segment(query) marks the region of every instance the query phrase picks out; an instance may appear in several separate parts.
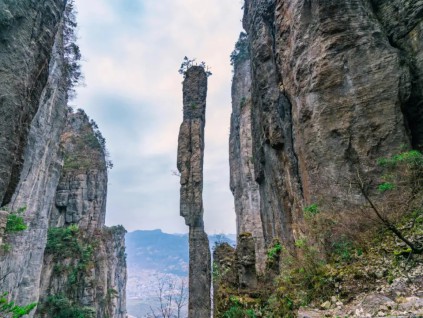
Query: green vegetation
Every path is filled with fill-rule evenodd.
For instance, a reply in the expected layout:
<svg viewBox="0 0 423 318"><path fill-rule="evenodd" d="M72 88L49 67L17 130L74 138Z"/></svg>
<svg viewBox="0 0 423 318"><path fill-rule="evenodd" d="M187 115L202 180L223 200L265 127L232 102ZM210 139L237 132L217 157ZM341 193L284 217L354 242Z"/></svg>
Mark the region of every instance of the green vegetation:
<svg viewBox="0 0 423 318"><path fill-rule="evenodd" d="M378 187L378 190L382 192L389 191L389 190L393 190L395 187L395 185L389 182L383 182L385 183L381 183Z"/></svg>
<svg viewBox="0 0 423 318"><path fill-rule="evenodd" d="M82 128L79 135L71 136L68 142L73 144L73 152L65 152L64 165L64 169L93 169L102 167L103 159L104 157L106 168L111 170L113 167L113 163L110 159L110 155L106 146L106 140L100 131L96 122L88 117L84 110L78 108L77 113L86 118L89 124Z"/></svg>
<svg viewBox="0 0 423 318"><path fill-rule="evenodd" d="M96 313L94 308L88 307L83 307L75 304L64 295L62 294L55 295L49 296L42 306L40 310L43 314L47 314L48 317L61 318L92 318L96 317Z"/></svg>
<svg viewBox="0 0 423 318"><path fill-rule="evenodd" d="M13 212L8 215L7 223L6 224L6 228L5 232L7 233L11 233L23 231L27 229L28 227L25 222L23 217L21 216L25 210L26 208L27 207L20 209L16 212Z"/></svg>
<svg viewBox="0 0 423 318"><path fill-rule="evenodd" d="M47 236L46 253L56 255L61 258L69 257L73 256L81 251L81 247L79 243L78 237L79 233L79 227L76 225L69 225L71 226L60 228L62 227L54 228L49 228Z"/></svg>
<svg viewBox="0 0 423 318"><path fill-rule="evenodd" d="M93 266L92 259L94 246L92 244L85 242L77 225L73 225L63 228L49 228L48 233L47 242L45 252L48 254L52 255L55 260L54 272L68 273L68 278L67 282L69 291L76 290L83 277L85 272ZM62 260L69 258L74 259L74 262L62 264Z"/></svg>
<svg viewBox="0 0 423 318"><path fill-rule="evenodd" d="M305 207L304 210L304 214L305 218L311 218L318 214L319 213L319 209L317 204L315 203Z"/></svg>
<svg viewBox="0 0 423 318"><path fill-rule="evenodd" d="M389 158L382 158L377 160L378 165L388 167L397 167L399 164L404 163L411 166L418 167L422 167L423 165L423 154L420 152L416 150L409 150L411 151L404 152L393 156Z"/></svg>
<svg viewBox="0 0 423 318"><path fill-rule="evenodd" d="M282 250L282 246L281 246L280 242L276 241L273 245L267 252L267 256L269 261L272 261L276 259L280 254Z"/></svg>
<svg viewBox="0 0 423 318"><path fill-rule="evenodd" d="M4 295L0 295L0 317L4 317L19 318L24 316L30 313L37 305L38 304L34 303L24 306L21 306L15 305L13 301L8 301L7 297L7 293L2 294Z"/></svg>
<svg viewBox="0 0 423 318"><path fill-rule="evenodd" d="M178 72L180 74L185 78L188 70L189 69L194 66L199 66L203 68L205 72L207 77L211 76L212 74L209 67L208 67L204 61L197 63L195 57L194 59L190 59L186 56L185 56L182 63L181 64L179 69Z"/></svg>
<svg viewBox="0 0 423 318"><path fill-rule="evenodd" d="M83 235L83 231L81 231L77 225L69 225L71 226L60 228L49 228L47 236L47 242L45 252L53 257L54 264L53 272L68 278L62 294L51 295L41 304L41 311L50 317L67 318L86 318L95 317L95 311L93 308L83 307L73 303L68 297L68 295L76 295L83 283L84 278L94 265L93 255L94 247L98 242L92 241L87 242Z"/></svg>
<svg viewBox="0 0 423 318"><path fill-rule="evenodd" d="M248 45L249 45L248 39L248 35L246 33L242 32L241 31L238 41L236 42L234 51L231 53L230 57L231 65L237 66L236 65L245 60L249 57L249 49Z"/></svg>
<svg viewBox="0 0 423 318"><path fill-rule="evenodd" d="M218 317L264 317L268 318L295 317L295 312L299 307L308 305L319 306L335 295L343 300L349 300L354 295L372 290L377 282L393 283L396 278L405 276L410 269L421 261L423 250L420 241L423 236L423 154L414 150L378 160L380 177L372 179L358 169L356 178L348 181L352 191L363 199L364 204L356 207L351 207L351 211L325 209L324 200L321 207L314 203L304 208L305 227L303 236L298 237L291 247L282 245L277 241L273 242L267 252L267 270L260 278L258 290L248 291L240 291L237 285L228 283L228 279L222 279L219 288Z"/></svg>
<svg viewBox="0 0 423 318"><path fill-rule="evenodd" d="M67 3L64 14L64 21L65 21L63 29L64 49L64 67L65 73L66 85L68 96L71 99L75 97L75 87L79 85L83 82L83 74L82 74L80 61L81 59L81 53L79 47L76 43L77 39L76 28L77 30L76 13L74 0L72 0Z"/></svg>

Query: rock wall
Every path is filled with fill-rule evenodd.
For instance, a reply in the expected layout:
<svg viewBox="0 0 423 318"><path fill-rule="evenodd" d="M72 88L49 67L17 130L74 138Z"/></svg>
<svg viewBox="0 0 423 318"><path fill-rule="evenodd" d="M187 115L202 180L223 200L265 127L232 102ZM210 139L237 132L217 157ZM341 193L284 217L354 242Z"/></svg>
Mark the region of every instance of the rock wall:
<svg viewBox="0 0 423 318"><path fill-rule="evenodd" d="M124 231L123 227L108 228L104 227L107 186L107 161L104 156L104 142L97 128L93 130L87 116L82 111L75 114L68 111L67 102L69 90L70 75L66 70L67 57L65 53L66 40L62 37L67 24L64 12L67 2L63 0L25 1L0 1L0 118L0 154L2 159L0 163L0 254L0 294L7 293L9 299L20 305L39 302L39 312L45 309L45 300L49 298L52 285L61 294L49 299L50 303L62 297L70 306L74 304L84 310L89 307L86 317L126 317L125 299L126 269L124 245ZM20 216L28 229L13 232L5 230L11 213L22 210ZM61 243L60 252L64 252L64 258L54 256L51 248ZM73 281L72 292L67 294L69 279ZM65 258L67 246L73 253ZM69 242L61 242L60 238L69 239ZM58 316L57 312L47 317Z"/></svg>
<svg viewBox="0 0 423 318"><path fill-rule="evenodd" d="M50 73L49 66L52 55L52 47L63 15L65 0L55 0L43 1L25 0L21 1L3 0L0 4L0 100L0 115L2 119L0 123L0 155L2 159L0 163L0 206L9 203L19 182L25 158L24 153L31 124L40 106L40 99Z"/></svg>
<svg viewBox="0 0 423 318"><path fill-rule="evenodd" d="M268 246L274 238L278 238L287 246L293 247L293 243L303 232L302 209L314 202L324 209L341 210L346 204L353 206L360 203L361 198L349 189L349 182L358 171L370 177L377 174L376 159L396 153L413 145L417 148L421 145L421 70L421 17L422 3L410 1L403 2L354 0L342 1L306 1L246 0L243 24L248 36L248 49L251 57L252 145L255 178L260 190L260 210L265 242ZM234 86L240 85L241 80L235 72ZM399 13L393 14L398 7Z"/></svg>
<svg viewBox="0 0 423 318"><path fill-rule="evenodd" d="M90 317L126 317L126 262L124 238L126 232L123 227L108 228L104 227L107 189L107 169L104 151L96 136L88 117L81 109L77 112L68 114L67 124L62 136L62 143L64 151L64 165L50 213L50 224L41 279L41 302L36 317L48 317L62 313L56 302L61 299L69 302L71 308Z"/></svg>
<svg viewBox="0 0 423 318"><path fill-rule="evenodd" d="M260 198L259 187L255 180L254 161L252 145L251 116L252 107L251 84L251 64L247 48L248 44L248 39L244 35L240 35L238 56L234 61L234 78L232 84L232 109L229 148L230 158L230 187L234 196L237 221L237 233L251 233L255 241L256 259L257 271L262 272L265 266L265 248L260 210Z"/></svg>
<svg viewBox="0 0 423 318"><path fill-rule="evenodd" d="M19 303L26 304L37 301L39 296L39 283L49 221L48 217L50 208L59 179L62 166L62 155L60 149L60 137L66 120L67 106L66 88L63 76L63 39L58 31L49 68L49 77L47 83L42 92L39 101L38 111L32 121L28 134L27 145L23 154L23 161L20 179L9 205L9 210L14 211L25 208L24 217L29 229L25 231L8 235L7 244L11 246L10 251L0 256L0 277L5 277L1 283L0 291L9 293Z"/></svg>
<svg viewBox="0 0 423 318"><path fill-rule="evenodd" d="M209 318L211 314L211 297L210 293L211 283L211 259L208 238L204 230L203 215L204 211L202 198L203 182L204 133L207 87L207 74L202 66L191 66L185 73L185 78L183 82L183 121L180 127L178 142L177 167L181 175L180 204L180 213L189 227L189 287L188 318Z"/></svg>
<svg viewBox="0 0 423 318"><path fill-rule="evenodd" d="M407 120L407 124L411 132L413 148L423 150L423 127L422 123L423 117L423 21L422 17L423 11L423 4L419 1L400 1L372 0L371 2L375 13L391 46L399 50L399 54L402 59L402 63L409 69L410 75L410 79L409 83L411 91L407 101L402 106L403 111Z"/></svg>

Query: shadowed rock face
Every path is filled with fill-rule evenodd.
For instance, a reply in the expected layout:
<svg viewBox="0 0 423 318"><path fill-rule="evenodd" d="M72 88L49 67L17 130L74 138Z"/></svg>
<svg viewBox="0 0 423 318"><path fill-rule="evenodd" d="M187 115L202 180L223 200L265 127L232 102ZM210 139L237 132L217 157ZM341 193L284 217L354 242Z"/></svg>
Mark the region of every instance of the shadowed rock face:
<svg viewBox="0 0 423 318"><path fill-rule="evenodd" d="M203 216L203 203L202 199L203 181L204 132L207 86L207 77L203 67L193 66L187 70L183 84L183 122L180 127L178 142L177 166L181 175L180 206L180 213L189 227L189 249L190 253L189 266L189 302L188 306L190 318L209 318L211 313L210 300L211 274L210 253L207 235L204 231Z"/></svg>
<svg viewBox="0 0 423 318"><path fill-rule="evenodd" d="M32 0L15 1L11 0L2 0L0 4L0 129L0 205L4 205L9 203L18 184L25 157L24 153L28 138L31 123L40 106L39 101L49 75L49 65L51 58L52 49L62 16L65 5L65 0L36 1Z"/></svg>
<svg viewBox="0 0 423 318"><path fill-rule="evenodd" d="M0 284L0 292L9 292L17 303L24 304L38 301L40 278L49 221L48 217L55 190L59 181L62 164L62 154L60 150L60 137L66 122L67 102L65 80L63 74L63 43L61 32L57 32L56 38L49 67L49 76L46 84L40 96L38 110L30 126L23 156L23 163L19 181L12 198L9 203L9 209L13 211L26 207L24 217L29 229L13 235L8 235L7 242L13 248L7 253L0 256L0 277L5 277ZM0 140L0 148L4 145ZM16 114L20 113L15 109Z"/></svg>
<svg viewBox="0 0 423 318"><path fill-rule="evenodd" d="M421 149L422 131L422 74L422 1L381 1L349 0L345 1L271 0L246 0L243 25L248 34L251 63L252 131L252 148L255 178L259 186L260 196L260 210L265 241L268 245L275 236L287 246L293 246L293 242L302 232L302 211L305 206L316 203L324 209L341 210L346 204L353 207L361 198L349 190L348 181L358 169L369 177L378 175L376 163L377 158L389 156L411 146Z"/></svg>
<svg viewBox="0 0 423 318"><path fill-rule="evenodd" d="M372 0L373 9L392 47L397 48L402 61L410 71L410 80L409 84L411 89L408 101L402 105L403 109L411 134L413 147L422 151L423 149L423 47L423 5L422 1L403 0Z"/></svg>

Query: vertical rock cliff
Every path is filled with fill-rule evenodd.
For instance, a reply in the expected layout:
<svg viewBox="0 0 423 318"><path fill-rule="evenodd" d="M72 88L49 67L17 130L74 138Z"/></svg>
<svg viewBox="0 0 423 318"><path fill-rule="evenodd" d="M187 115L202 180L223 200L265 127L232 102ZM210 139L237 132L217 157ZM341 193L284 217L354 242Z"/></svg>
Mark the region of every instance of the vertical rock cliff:
<svg viewBox="0 0 423 318"><path fill-rule="evenodd" d="M9 203L19 181L24 161L24 153L28 138L31 123L40 106L40 98L50 73L49 66L52 55L52 49L63 15L65 4L63 0L36 1L26 0L17 2L5 0L0 2L0 36L1 40L0 67L1 72L0 81L0 101L1 105L0 112L1 121L0 126L0 155L2 159L0 163L0 205Z"/></svg>
<svg viewBox="0 0 423 318"><path fill-rule="evenodd" d="M355 0L335 1L283 0L245 0L243 23L246 34L242 34L231 57L234 67L230 145L231 189L234 195L240 245L228 265L220 259L218 269L230 268L222 276L220 290L227 299L219 302L219 313L237 310L243 316L252 312L272 316L295 315L294 309L314 299L322 300L326 292L337 295L326 303L326 312L316 312L316 318L324 315L343 316L346 311L334 311L344 305L337 300L345 296L350 301L357 291L347 286L343 292L341 286L358 273L366 275L365 289L384 290L383 297L393 297L386 292L394 287L384 286L384 279L372 280L367 272L383 263L394 273L398 258L387 261L381 247L394 249L405 242L392 229L397 226L420 247L421 231L403 226L422 211L421 186L405 189L404 183L390 184L394 176L407 171L390 170L390 175L380 159L387 158L396 164L408 156L421 157L423 138L423 32L423 1ZM265 275L258 278L264 294L258 296L253 277L251 244L244 235L250 233L255 239L256 266L265 268ZM384 236L378 236L373 217L383 220ZM325 272L329 266L348 271L357 271L351 277L339 272ZM355 230L369 241L380 242L369 246L362 242ZM405 294L412 295L414 286L400 287ZM395 273L388 279L400 282L401 274ZM268 281L278 274L277 288ZM417 259L421 249L410 248ZM363 245L369 254L360 257ZM388 193L381 185L388 185L393 192ZM237 299L237 303L230 300L230 293ZM314 316L310 311L300 317ZM365 315L358 308L356 316ZM262 236L265 244L257 244ZM411 169L422 169L418 164ZM416 274L416 282L422 275ZM412 189L413 195L405 194Z"/></svg>
<svg viewBox="0 0 423 318"><path fill-rule="evenodd" d="M108 162L104 156L104 140L97 129L93 130L84 112L68 113L67 101L73 76L69 70L70 56L66 53L69 28L65 8L69 9L73 1L0 1L0 118L0 152L2 159L0 163L0 203L1 207L0 218L0 294L7 293L7 297L20 305L38 302L41 315L52 317L58 316L58 312L48 312L61 301L61 309L71 311L87 309L86 317L125 317L125 296L126 270L124 246L124 231L122 227L104 228ZM17 220L17 230L10 228L10 220ZM56 248L63 252L62 256L55 255ZM53 304L49 309L45 303Z"/></svg>
<svg viewBox="0 0 423 318"><path fill-rule="evenodd" d="M9 189L13 188L14 194L9 200L9 210L14 211L24 208L24 218L28 225L28 230L14 234L10 234L7 243L11 246L10 251L0 256L0 263L1 291L10 293L17 302L25 304L37 301L39 294L39 284L48 224L48 214L60 176L62 158L59 147L62 130L66 120L67 95L63 70L63 40L61 32L62 26L57 25L55 30L52 25L47 31L52 34L56 33L55 42L51 52L51 57L47 57L46 48L42 46L42 52L46 55L45 59L50 59L50 64L45 68L49 74L48 79L38 96L32 97L38 102L37 111L31 123L22 123L23 126L28 125L28 129L8 120L2 121L2 125L11 125L12 129L22 130L22 148L25 144L23 152L17 157L10 157L14 163L19 162L20 175L15 176L19 182L15 185L13 180L9 182ZM24 114L25 110L7 100L4 105L10 105L1 108L3 112L11 111L10 116L25 116L30 122L30 117ZM10 142L16 137L15 132L3 132L2 136ZM9 62L13 61L21 66L21 62L13 60L13 56L7 55ZM1 149L6 149L8 145L0 141ZM37 48L27 48L31 55L37 55L32 51ZM0 164L8 164L8 158ZM5 76L1 75L0 80L5 80ZM12 46L18 45L11 40ZM3 118L9 118L6 112ZM15 171L9 164L10 171ZM25 11L19 13L25 16ZM39 40L33 38L34 43ZM36 15L36 11L30 13Z"/></svg>
<svg viewBox="0 0 423 318"><path fill-rule="evenodd" d="M177 166L181 176L180 182L181 186L180 193L180 213L189 227L189 289L188 318L209 318L211 313L211 297L210 293L211 283L211 259L208 238L204 230L202 193L203 187L204 132L207 89L207 74L202 66L192 66L186 70L183 85L183 121L180 128L178 140Z"/></svg>
<svg viewBox="0 0 423 318"><path fill-rule="evenodd" d="M402 146L409 149L412 135L414 145L418 147L420 131L419 108L418 69L420 51L416 49L418 35L420 4L409 2L403 12L393 20L389 13L396 6L390 2L374 1L311 2L307 1L262 1L250 0L245 3L244 27L248 34L251 59L252 95L252 134L255 177L260 189L260 206L265 240L268 245L275 236L292 246L294 240L301 235L302 207L315 203L333 209L342 209L345 203L343 198L347 197L348 204L358 204L359 199L353 195L348 196L348 181L358 169L367 175L376 175L377 169L374 164L377 158L399 152ZM409 22L407 16L410 11L414 12ZM402 35L396 33L399 28Z"/></svg>
<svg viewBox="0 0 423 318"><path fill-rule="evenodd" d="M229 150L230 156L230 187L235 199L235 208L237 219L237 233L251 233L255 241L255 250L257 270L261 273L264 269L265 261L265 249L261 217L260 214L260 198L259 187L255 180L254 161L252 145L251 116L252 106L251 83L251 62L249 57L248 42L248 37L242 33L237 44L237 49L232 56L234 69L234 75L232 85L232 110L230 132Z"/></svg>
<svg viewBox="0 0 423 318"><path fill-rule="evenodd" d="M397 49L403 63L410 73L410 77L407 84L410 85L410 91L407 99L402 105L402 109L405 115L412 139L412 144L415 149L423 150L423 127L422 123L423 119L423 21L422 17L423 11L423 6L421 2L417 1L393 1L373 0L371 3L376 16L382 27L384 33L392 47Z"/></svg>
<svg viewBox="0 0 423 318"><path fill-rule="evenodd" d="M101 145L98 130L94 130L86 114L81 109L77 112L69 114L66 127L62 135L62 143L64 151L64 165L54 201L50 213L50 222L41 281L41 303L36 317L51 317L72 310L88 317L126 317L125 295L126 281L126 266L124 240L125 230L121 227L108 228L104 227L107 189L107 163L105 159L104 146ZM63 302L67 303L69 308L60 308Z"/></svg>

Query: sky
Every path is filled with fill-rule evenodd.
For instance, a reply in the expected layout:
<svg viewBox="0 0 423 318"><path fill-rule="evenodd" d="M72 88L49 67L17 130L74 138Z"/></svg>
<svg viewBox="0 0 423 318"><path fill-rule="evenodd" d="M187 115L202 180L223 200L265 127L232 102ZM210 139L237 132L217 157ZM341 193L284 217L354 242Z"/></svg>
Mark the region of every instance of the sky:
<svg viewBox="0 0 423 318"><path fill-rule="evenodd" d="M204 182L203 198L205 227L208 234L223 233L235 233L235 215L233 197L229 188L229 171L228 146L231 106L231 88L232 68L228 59L241 30L242 0L76 0L78 15L78 41L83 57L82 69L85 76L85 86L77 89L77 98L69 103L76 108L83 108L91 118L96 121L106 141L114 167L109 173L106 225L123 224L128 231L158 229L168 233L186 233L188 229L179 215L179 178L172 173L176 168L177 139L182 117L182 78L178 71L184 56L206 62L214 75L209 77L205 137Z"/></svg>

